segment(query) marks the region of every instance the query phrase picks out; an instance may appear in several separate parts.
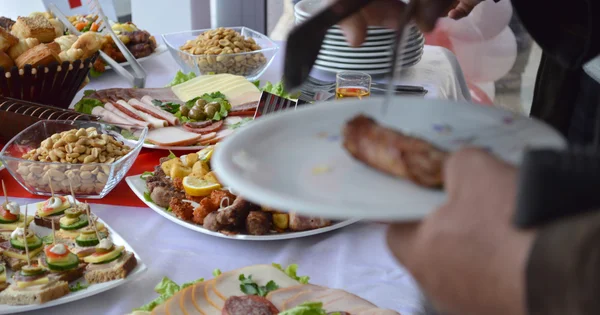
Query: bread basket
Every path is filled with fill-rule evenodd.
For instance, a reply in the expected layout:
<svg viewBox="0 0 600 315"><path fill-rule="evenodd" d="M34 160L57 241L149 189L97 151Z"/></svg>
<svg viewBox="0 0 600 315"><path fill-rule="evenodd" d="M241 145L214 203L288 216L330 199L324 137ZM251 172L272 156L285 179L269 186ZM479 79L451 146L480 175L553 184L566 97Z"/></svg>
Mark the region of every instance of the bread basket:
<svg viewBox="0 0 600 315"><path fill-rule="evenodd" d="M5 74L0 77L0 96L48 105L65 109L69 107L77 92L81 89L94 62L98 56L97 52L90 58L83 60L77 60L73 62L52 63L47 66L39 66L34 68L30 65L26 65L21 69L14 67L7 69L0 67L0 74Z"/></svg>
<svg viewBox="0 0 600 315"><path fill-rule="evenodd" d="M98 121L99 117L78 113L74 111L34 103L0 96L0 142L6 143L19 133L31 125L42 120L69 120L76 121L80 120L93 121Z"/></svg>

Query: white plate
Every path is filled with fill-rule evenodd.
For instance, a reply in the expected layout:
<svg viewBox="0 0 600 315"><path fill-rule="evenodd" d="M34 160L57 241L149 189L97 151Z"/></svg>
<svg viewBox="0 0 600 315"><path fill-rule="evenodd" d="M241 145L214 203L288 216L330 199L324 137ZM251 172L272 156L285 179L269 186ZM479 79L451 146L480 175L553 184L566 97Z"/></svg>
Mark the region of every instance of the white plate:
<svg viewBox="0 0 600 315"><path fill-rule="evenodd" d="M138 62L142 62L149 59L153 58L167 51L168 50L166 46L167 45L162 44L157 46L153 53L145 57L144 57L137 59ZM122 66L129 66L129 61L124 61L126 62L118 63ZM113 69L108 65L106 65L105 68L107 70Z"/></svg>
<svg viewBox="0 0 600 315"><path fill-rule="evenodd" d="M392 38L388 40L376 41L365 41L361 46L361 47L370 46L383 46L383 47L391 45L395 42ZM336 40L325 38L324 37L323 43L326 44L345 47L350 47L346 41L344 40Z"/></svg>
<svg viewBox="0 0 600 315"><path fill-rule="evenodd" d="M323 44L322 47L323 50L343 51L354 52L371 52L382 51L391 50L393 45L377 46L355 47L345 46L337 46L333 45Z"/></svg>
<svg viewBox="0 0 600 315"><path fill-rule="evenodd" d="M389 63L392 59L390 55L390 57L378 58L341 58L333 56L331 56L323 54L319 54L317 59L328 61L338 62L345 63L368 64L385 63Z"/></svg>
<svg viewBox="0 0 600 315"><path fill-rule="evenodd" d="M199 225L182 220L177 217L163 208L151 202L146 201L144 197L144 192L146 192L146 182L140 178L140 175L126 177L126 181L132 190L146 205L159 214L169 220L179 225L189 229L195 231L205 234L222 238L241 240L260 241L267 241L288 239L299 238L323 233L339 229L359 221L358 219L345 220L334 224L328 227L312 230L300 232L291 232L259 236L255 235L226 235L221 233L208 230Z"/></svg>
<svg viewBox="0 0 600 315"><path fill-rule="evenodd" d="M391 53L391 47L388 51L372 52L351 52L335 50L327 48L323 48L320 52L318 56L319 59L345 63L366 63L391 62L392 58ZM403 49L401 58L402 60L411 59L416 57L422 55L424 48L424 44Z"/></svg>
<svg viewBox="0 0 600 315"><path fill-rule="evenodd" d="M214 170L222 182L251 201L275 208L288 208L306 214L317 214L333 218L363 218L373 220L413 220L422 218L444 202L446 198L444 191L422 188L409 181L392 177L368 167L352 158L343 148L340 134L345 122L361 113L379 117L383 98L371 97L367 101L347 100L321 103L263 117L239 133L225 140L215 152L211 162ZM426 139L446 150L454 151L466 143L475 146L484 147L503 159L519 165L526 147L541 147L564 148L567 143L560 134L541 122L493 107L486 107L474 104L406 97L395 97L390 105L384 118L377 119L383 124ZM315 174L315 167L330 167L329 171Z"/></svg>
<svg viewBox="0 0 600 315"><path fill-rule="evenodd" d="M162 146L148 143L144 143L143 146L145 148L162 150L179 151L198 151L206 147L207 146Z"/></svg>
<svg viewBox="0 0 600 315"><path fill-rule="evenodd" d="M18 306L0 305L0 314L12 314L41 309L63 304L72 302L92 296L106 291L122 285L133 280L147 270L147 266L142 262L140 257L126 241L114 230L109 227L102 219L97 220L103 223L109 231L112 239L115 244L125 246L126 250L133 253L137 260L137 266L128 274L126 278L98 284L92 284L86 289L70 293L64 297L41 304ZM40 236L45 236L51 234L51 229L40 227L32 223L29 227ZM85 280L82 278L76 282L86 284ZM36 208L29 204L29 210L32 211ZM21 205L21 212L24 213L25 207ZM75 283L74 281L71 285Z"/></svg>
<svg viewBox="0 0 600 315"><path fill-rule="evenodd" d="M326 49L322 49L319 53L320 54L324 54L333 56L355 58L373 58L390 56L392 55L392 51L391 49L387 50L383 50L378 52L347 52L330 50Z"/></svg>
<svg viewBox="0 0 600 315"><path fill-rule="evenodd" d="M354 64L350 63L332 62L326 61L318 58L315 62L316 66L317 65L342 69L350 69L354 70L355 69L359 70L364 69L387 68L392 66L391 62L386 63L364 64Z"/></svg>
<svg viewBox="0 0 600 315"><path fill-rule="evenodd" d="M395 34L391 34L389 35L368 35L365 40L365 42L375 42L379 41L392 40L395 38ZM334 34L326 33L325 38L326 39L341 41L346 41L346 37L343 35L338 35Z"/></svg>
<svg viewBox="0 0 600 315"><path fill-rule="evenodd" d="M390 72L390 68L380 68L376 69L365 69L360 71L371 75L378 75L387 74ZM343 71L345 71L348 69L336 68L321 66L317 64L316 63L313 67L320 70L335 73Z"/></svg>

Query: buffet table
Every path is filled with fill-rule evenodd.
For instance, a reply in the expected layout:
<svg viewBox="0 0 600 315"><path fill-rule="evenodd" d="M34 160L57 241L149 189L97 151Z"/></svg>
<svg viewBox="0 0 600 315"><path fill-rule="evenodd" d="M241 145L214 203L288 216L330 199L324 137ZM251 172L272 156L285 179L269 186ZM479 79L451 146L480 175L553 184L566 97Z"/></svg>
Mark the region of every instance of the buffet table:
<svg viewBox="0 0 600 315"><path fill-rule="evenodd" d="M202 278L212 278L212 271L216 268L226 271L249 265L275 262L284 265L295 263L299 264L299 274L310 276L313 283L346 290L367 299L381 307L397 310L404 315L417 313L419 306L419 293L413 280L390 255L385 244L385 225L360 223L329 233L300 239L266 242L230 240L217 238L188 230L165 219L144 206L123 181L106 198L91 202L92 210L132 245L148 268L145 274L120 287L79 301L31 313L31 314L125 314L155 298L154 287L165 276L179 283ZM454 56L442 48L426 46L424 57L420 64L409 70L402 80L407 83L424 85L429 91L426 98L444 98L458 100L470 99L469 94ZM165 53L143 63L148 73L147 87L162 87L171 80L178 67L169 54ZM150 170L158 163L158 159L168 153L161 151L144 150L128 175L138 174L145 170ZM114 73L108 72L99 78L95 78L85 89L99 89L111 87L127 87L127 83ZM10 197L31 197L5 171L0 171L0 178L7 182ZM277 82L281 77L283 52L279 56L261 79ZM39 200L15 198L21 205Z"/></svg>

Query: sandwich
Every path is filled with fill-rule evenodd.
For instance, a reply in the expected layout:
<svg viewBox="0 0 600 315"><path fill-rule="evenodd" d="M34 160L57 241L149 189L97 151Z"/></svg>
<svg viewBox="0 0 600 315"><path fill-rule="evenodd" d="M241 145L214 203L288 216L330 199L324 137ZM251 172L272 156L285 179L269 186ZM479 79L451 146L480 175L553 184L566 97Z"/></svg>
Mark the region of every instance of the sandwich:
<svg viewBox="0 0 600 315"><path fill-rule="evenodd" d="M5 290L9 285L9 284L7 281L7 272L6 267L4 264L0 264L0 292Z"/></svg>
<svg viewBox="0 0 600 315"><path fill-rule="evenodd" d="M108 235L104 232L95 233L97 232L90 226L89 226L79 230L80 234L74 239L75 245L70 248L71 252L75 254L80 258L82 258L90 255L96 253L96 247L99 243L98 235L100 235L100 238L106 238Z"/></svg>
<svg viewBox="0 0 600 315"><path fill-rule="evenodd" d="M27 265L14 274L14 283L0 293L0 304L19 305L41 304L61 297L66 295L70 292L69 287L67 282L53 279L49 276L49 272L40 266L36 265Z"/></svg>
<svg viewBox="0 0 600 315"><path fill-rule="evenodd" d="M78 256L72 253L66 245L58 243L46 246L44 250L44 257L39 257L39 264L50 271L48 275L50 278L59 281L73 282L83 276L86 264L80 261Z"/></svg>
<svg viewBox="0 0 600 315"><path fill-rule="evenodd" d="M343 131L343 144L346 150L356 159L369 166L394 177L407 178L418 185L430 188L440 188L443 184L443 176L442 171L444 162L448 156L447 152L441 150L425 140L403 134L395 130L381 126L372 119L360 114L348 122Z"/></svg>
<svg viewBox="0 0 600 315"><path fill-rule="evenodd" d="M60 229L56 233L56 237L64 239L75 240L81 233L82 229L90 225L90 218L85 214L83 212L80 207L66 209L64 217L60 218L59 223ZM96 222L95 226L99 233L103 233L104 235L108 235L108 232L106 228L103 223Z"/></svg>
<svg viewBox="0 0 600 315"><path fill-rule="evenodd" d="M67 209L71 208L71 203L68 197L60 196L56 197L52 197L45 201L46 202L41 202L36 205L37 208L36 213L34 220L36 225L52 229L52 221L54 221L55 229L58 229L60 224L59 220L63 217Z"/></svg>
<svg viewBox="0 0 600 315"><path fill-rule="evenodd" d="M2 255L6 263L11 270L16 271L20 270L23 266L27 265L28 259L32 260L36 259L43 249L43 240L31 231L27 231L26 236L24 227L19 227L12 232L9 240L0 243L0 249L2 249ZM25 246L28 248L28 257L27 252Z"/></svg>
<svg viewBox="0 0 600 315"><path fill-rule="evenodd" d="M60 62L60 59L56 50L45 44L40 44L29 49L20 55L15 59L15 63L17 67L22 68L26 65L30 65L35 68L39 66L46 66L54 62Z"/></svg>
<svg viewBox="0 0 600 315"><path fill-rule="evenodd" d="M17 227L22 226L27 221L26 224L30 224L33 219L32 215L28 217L25 221L25 215L21 214L20 209L20 205L13 201L3 203L0 209L0 235L5 239L9 239L11 234Z"/></svg>
<svg viewBox="0 0 600 315"><path fill-rule="evenodd" d="M90 284L101 283L124 278L137 266L137 260L134 254L125 250L124 246L115 246L109 238L103 238L96 247L96 252L82 259L88 263L85 273L85 279Z"/></svg>
<svg viewBox="0 0 600 315"><path fill-rule="evenodd" d="M31 17L18 17L16 23L12 26L11 33L15 36L21 39L30 38L34 38L38 39L42 43L48 43L53 41L56 36L56 31L54 26L46 17L39 15Z"/></svg>

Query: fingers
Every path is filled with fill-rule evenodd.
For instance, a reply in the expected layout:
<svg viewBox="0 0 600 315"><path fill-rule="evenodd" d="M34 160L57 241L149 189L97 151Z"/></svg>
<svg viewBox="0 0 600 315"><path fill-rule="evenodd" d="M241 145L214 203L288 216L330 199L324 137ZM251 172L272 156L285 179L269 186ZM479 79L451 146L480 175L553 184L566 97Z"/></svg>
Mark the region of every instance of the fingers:
<svg viewBox="0 0 600 315"><path fill-rule="evenodd" d="M458 20L465 17L469 15L470 13L474 8L474 6L467 4L463 2L460 2L459 4L448 13L448 17L449 17L453 19Z"/></svg>
<svg viewBox="0 0 600 315"><path fill-rule="evenodd" d="M386 239L389 249L399 262L409 268L413 260L410 259L415 257L415 250L418 250L415 245L417 238L420 223L396 223L390 225L387 230Z"/></svg>
<svg viewBox="0 0 600 315"><path fill-rule="evenodd" d="M349 44L353 46L359 46L364 42L368 26L380 26L392 29L397 29L398 19L405 4L400 1L394 0L377 0L371 2L364 8L350 17L344 20L339 24L344 33Z"/></svg>
<svg viewBox="0 0 600 315"><path fill-rule="evenodd" d="M360 46L364 41L366 37L367 26L368 26L361 12L354 14L340 23L340 26L346 38L346 41L352 46Z"/></svg>
<svg viewBox="0 0 600 315"><path fill-rule="evenodd" d="M414 18L417 25L421 31L428 32L432 31L435 27L437 20L441 17L446 16L449 9L455 4L455 0L410 0L413 1L418 1L417 5L418 5L416 16Z"/></svg>

